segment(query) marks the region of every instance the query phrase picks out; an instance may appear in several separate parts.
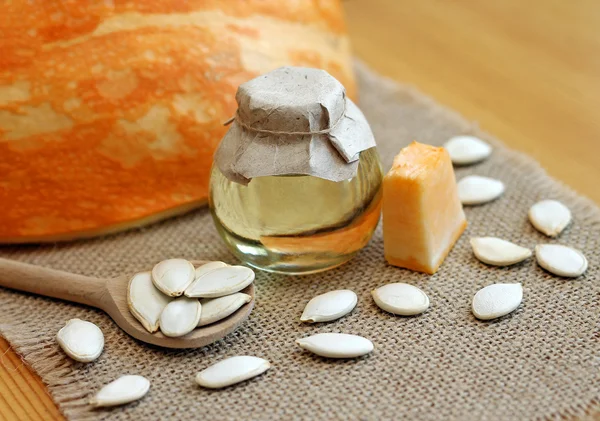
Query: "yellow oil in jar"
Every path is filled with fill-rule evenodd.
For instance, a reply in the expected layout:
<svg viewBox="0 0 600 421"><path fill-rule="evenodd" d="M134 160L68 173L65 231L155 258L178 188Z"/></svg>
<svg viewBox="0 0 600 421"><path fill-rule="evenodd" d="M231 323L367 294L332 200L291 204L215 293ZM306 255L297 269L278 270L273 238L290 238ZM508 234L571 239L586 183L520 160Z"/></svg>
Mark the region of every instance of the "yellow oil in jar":
<svg viewBox="0 0 600 421"><path fill-rule="evenodd" d="M334 182L313 176L299 175L268 176L255 178L246 186L230 181L214 165L211 173L209 204L217 229L231 251L242 261L254 267L267 271L294 274L314 273L340 265L351 258L368 243L379 221L381 202L382 169L376 147L361 152L357 174L352 179L340 182Z"/></svg>

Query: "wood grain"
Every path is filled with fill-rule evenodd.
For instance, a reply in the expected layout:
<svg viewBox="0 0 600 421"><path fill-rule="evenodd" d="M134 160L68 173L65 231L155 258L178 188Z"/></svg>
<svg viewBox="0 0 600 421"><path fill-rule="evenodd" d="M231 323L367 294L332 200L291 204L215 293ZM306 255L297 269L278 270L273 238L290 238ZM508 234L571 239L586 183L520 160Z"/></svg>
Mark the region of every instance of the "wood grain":
<svg viewBox="0 0 600 421"><path fill-rule="evenodd" d="M441 103L458 111L504 141L510 146L534 156L553 175L600 204L600 191L596 185L600 177L600 166L597 162L600 150L600 58L600 3L594 0L505 0L501 1L447 0L347 0L346 5L348 24L355 54L381 73L404 83L412 84Z"/></svg>
<svg viewBox="0 0 600 421"><path fill-rule="evenodd" d="M595 188L600 176L600 166L596 162L600 153L600 121L597 117L600 104L600 4L595 0L505 0L501 1L447 0L349 0L345 2L349 29L356 54L380 73L404 83L412 84L445 105L455 109L513 147L534 156L555 176L600 204L600 189ZM0 354L4 353L0 367L0 419L41 420L60 419L60 414L52 403L39 378L32 374L4 340L0 338Z"/></svg>
<svg viewBox="0 0 600 421"><path fill-rule="evenodd" d="M62 416L49 395L44 384L28 367L12 349L5 339L0 336L0 420L63 420Z"/></svg>

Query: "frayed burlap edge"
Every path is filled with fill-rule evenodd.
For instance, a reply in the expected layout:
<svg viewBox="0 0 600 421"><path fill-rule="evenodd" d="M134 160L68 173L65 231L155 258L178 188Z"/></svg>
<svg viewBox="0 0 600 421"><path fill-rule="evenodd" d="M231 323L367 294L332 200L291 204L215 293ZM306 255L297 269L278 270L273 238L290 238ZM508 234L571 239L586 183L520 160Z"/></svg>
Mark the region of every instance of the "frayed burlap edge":
<svg viewBox="0 0 600 421"><path fill-rule="evenodd" d="M40 335L28 330L22 330L20 325L12 325L0 324L0 334L9 342L11 347L21 358L43 381L48 387L49 394L63 416L67 418L67 410L69 416L84 420L94 418L89 409L89 391L86 387L82 387L81 381L77 379L78 370L66 360L62 351L58 349L53 339L48 340L45 335ZM2 311L18 310L19 304L14 304L10 306L4 306Z"/></svg>

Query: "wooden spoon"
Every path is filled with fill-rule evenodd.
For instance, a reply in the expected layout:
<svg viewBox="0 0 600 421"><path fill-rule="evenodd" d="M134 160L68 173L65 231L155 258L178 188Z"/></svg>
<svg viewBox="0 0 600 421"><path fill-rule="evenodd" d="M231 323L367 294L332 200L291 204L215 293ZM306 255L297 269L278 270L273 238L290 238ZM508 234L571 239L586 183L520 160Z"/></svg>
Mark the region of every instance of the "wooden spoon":
<svg viewBox="0 0 600 421"><path fill-rule="evenodd" d="M158 346L170 348L195 348L205 346L222 338L236 329L249 315L254 305L254 286L251 284L242 291L253 298L250 302L243 306L230 316L213 324L201 327L182 337L166 337L161 332L151 333L144 329L140 322L132 316L128 308L127 299L128 284L133 274L109 279L94 278L60 271L0 258L0 286L18 290L93 306L104 311L128 334L141 341ZM191 261L196 266L203 265L206 261Z"/></svg>

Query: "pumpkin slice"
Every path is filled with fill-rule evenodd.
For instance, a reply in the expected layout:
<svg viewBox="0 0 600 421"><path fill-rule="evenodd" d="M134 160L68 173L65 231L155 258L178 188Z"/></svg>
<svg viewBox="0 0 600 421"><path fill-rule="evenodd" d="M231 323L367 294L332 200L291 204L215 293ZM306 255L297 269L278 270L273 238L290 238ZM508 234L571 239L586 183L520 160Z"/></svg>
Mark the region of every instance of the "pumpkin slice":
<svg viewBox="0 0 600 421"><path fill-rule="evenodd" d="M383 187L383 215L384 247L386 260L393 265L430 274L435 273L466 227L467 223L458 195L455 177L449 154L444 148L431 146L414 142L396 155L392 168L384 178Z"/></svg>

